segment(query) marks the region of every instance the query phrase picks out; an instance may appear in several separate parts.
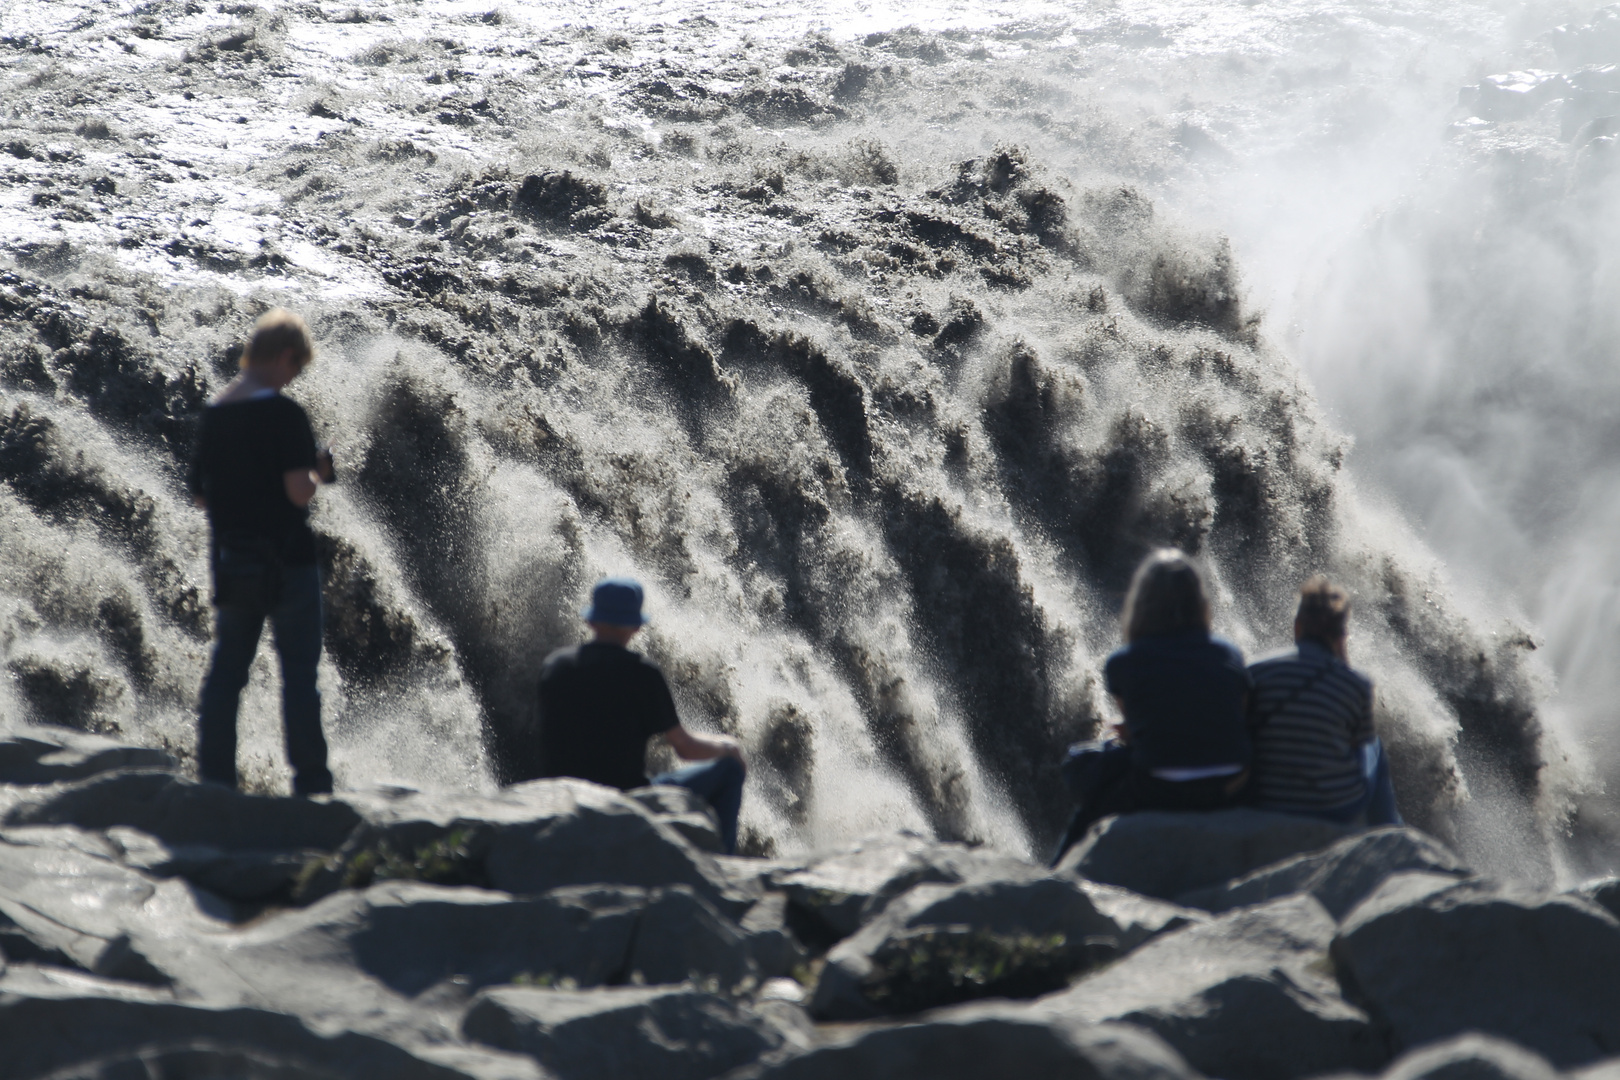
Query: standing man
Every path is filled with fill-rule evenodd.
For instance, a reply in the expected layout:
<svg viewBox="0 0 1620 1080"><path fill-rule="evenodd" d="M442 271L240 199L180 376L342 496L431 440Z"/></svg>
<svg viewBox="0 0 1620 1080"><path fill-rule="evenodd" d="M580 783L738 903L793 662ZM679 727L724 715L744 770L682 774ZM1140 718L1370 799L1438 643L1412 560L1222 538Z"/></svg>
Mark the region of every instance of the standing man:
<svg viewBox="0 0 1620 1080"><path fill-rule="evenodd" d="M1294 627L1295 648L1257 661L1249 669L1254 688L1249 704L1254 743L1256 803L1260 808L1345 822L1365 821L1369 825L1401 824L1386 759L1373 723L1373 689L1370 680L1349 666L1347 648L1350 601L1346 592L1319 574L1302 585Z"/></svg>
<svg viewBox="0 0 1620 1080"><path fill-rule="evenodd" d="M582 613L593 634L591 641L554 652L545 660L539 681L541 776L578 778L626 790L653 783L681 786L702 795L717 812L725 851L734 853L746 766L739 743L729 736L697 734L682 726L661 669L626 646L645 624L642 586L631 578L601 580L593 589L591 607ZM701 762L648 780L645 774L646 743L651 736L662 736L682 760Z"/></svg>
<svg viewBox="0 0 1620 1080"><path fill-rule="evenodd" d="M267 618L281 664L286 751L294 772L293 787L297 795L331 793L333 784L321 722L316 672L322 646L321 585L307 510L319 483L334 482L331 453L317 447L305 410L280 393L314 358L308 325L295 313L277 307L258 319L241 360L241 372L205 411L189 486L209 517L217 638L201 695L198 758L201 779L235 788L238 705Z"/></svg>

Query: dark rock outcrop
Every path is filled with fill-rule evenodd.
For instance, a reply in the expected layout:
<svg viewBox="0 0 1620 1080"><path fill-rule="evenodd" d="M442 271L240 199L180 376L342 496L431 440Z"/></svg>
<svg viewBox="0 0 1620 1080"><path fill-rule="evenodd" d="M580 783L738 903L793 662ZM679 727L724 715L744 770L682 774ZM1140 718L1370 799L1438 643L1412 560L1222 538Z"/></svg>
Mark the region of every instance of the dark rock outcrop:
<svg viewBox="0 0 1620 1080"><path fill-rule="evenodd" d="M126 745L101 736L66 728L38 726L14 733L0 742L0 784L31 785L72 781L119 769L163 770L177 768L177 763L171 755L159 749Z"/></svg>
<svg viewBox="0 0 1620 1080"><path fill-rule="evenodd" d="M5 1075L16 1080L40 1080L65 1076L110 1080L125 1076L304 1078L355 1080L544 1080L532 1061L512 1055L460 1047L406 1049L388 1040L348 1030L328 1031L286 1013L247 1007L227 1007L171 1000L97 980L59 981L44 973L10 973L0 983L0 1044L6 1047Z"/></svg>
<svg viewBox="0 0 1620 1080"><path fill-rule="evenodd" d="M1620 923L1596 903L1575 897L1544 894L1522 887L1408 872L1392 877L1350 914L1333 943L1333 958L1346 984L1388 1031L1396 1049L1409 1049L1470 1030L1509 1039L1541 1054L1559 1068L1582 1065L1620 1054Z"/></svg>
<svg viewBox="0 0 1620 1080"><path fill-rule="evenodd" d="M1261 868L1301 854L1326 848L1356 830L1349 827L1309 818L1244 809L1203 814L1154 812L1119 816L1101 821L1061 860L1059 871L1102 883L1120 886L1141 894L1167 900L1242 877Z"/></svg>
<svg viewBox="0 0 1620 1080"><path fill-rule="evenodd" d="M712 858L650 814L641 803L608 788L575 780L544 780L515 785L489 797L419 792L371 793L345 797L365 817L332 860L305 883L306 899L389 876L414 876L447 884L474 884L516 894L534 894L565 886L599 884L638 887L684 884L729 914L745 911L752 898L739 896Z"/></svg>
<svg viewBox="0 0 1620 1080"><path fill-rule="evenodd" d="M1556 1080L1561 1075L1545 1058L1511 1042L1485 1035L1466 1034L1415 1050L1396 1060L1383 1074L1381 1080Z"/></svg>
<svg viewBox="0 0 1620 1080"><path fill-rule="evenodd" d="M718 820L714 811L703 797L685 788L675 785L655 785L626 792L627 796L641 804L661 823L671 828L699 849L715 855L723 852Z"/></svg>
<svg viewBox="0 0 1620 1080"><path fill-rule="evenodd" d="M1014 1076L1041 1077L1050 1080L1189 1080L1196 1075L1172 1049L1150 1033L1124 1025L1086 1025L1032 1016L1013 1007L1001 1005L968 1005L934 1013L918 1023L862 1029L832 1043L769 1065L739 1072L732 1080L895 1080L902 1077L926 1077L930 1080L983 1080L987 1077Z"/></svg>
<svg viewBox="0 0 1620 1080"><path fill-rule="evenodd" d="M920 884L888 905L883 914L829 952L809 1008L820 1019L843 1020L914 1011L984 997L1032 997L1065 987L1072 976L1098 963L1111 960L1141 943L1149 935L1142 921L1117 922L1102 911L1083 887L1071 881L1053 878L966 885ZM1183 916L1168 915L1157 925L1159 931L1193 922L1199 916L1187 911Z"/></svg>
<svg viewBox="0 0 1620 1080"><path fill-rule="evenodd" d="M574 991L507 986L482 992L468 1010L461 1029L469 1040L529 1055L555 1075L573 1080L618 1080L631 1077L658 1077L662 1080L705 1080L749 1063L782 1045L784 1039L773 1027L722 997L689 987L656 988L624 987Z"/></svg>
<svg viewBox="0 0 1620 1080"><path fill-rule="evenodd" d="M290 799L246 794L217 785L192 782L166 772L120 770L44 788L12 808L5 816L5 825L72 825L87 829L107 829L118 825L138 829L172 845L200 844L227 850L335 850L360 822L360 815L343 802L323 799Z"/></svg>
<svg viewBox="0 0 1620 1080"><path fill-rule="evenodd" d="M951 883L1029 878L1039 875L1040 871L1019 859L985 850L906 837L865 841L846 850L810 860L806 866L770 876L770 886L788 895L788 920L803 941L824 948L850 935L881 912L889 902L919 883Z"/></svg>
<svg viewBox="0 0 1620 1080"><path fill-rule="evenodd" d="M108 839L119 848L124 864L154 878L182 878L225 899L248 905L287 896L307 864L325 853L309 849L271 850L233 850L205 844L168 845L138 830L118 825L106 831Z"/></svg>
<svg viewBox="0 0 1620 1080"><path fill-rule="evenodd" d="M1336 1070L1375 1071L1387 1060L1383 1037L1364 1011L1343 1000L1327 959L1335 922L1313 898L1295 896L1239 911L1163 936L1097 974L1083 978L1068 991L1041 1000L1032 1007L1089 1022L1119 1021L1146 1028L1163 1038L1195 1068L1209 1076L1239 1076L1256 1080L1288 1080Z"/></svg>
<svg viewBox="0 0 1620 1080"><path fill-rule="evenodd" d="M1610 877L1586 883L1574 891L1574 894L1593 901L1620 918L1620 877Z"/></svg>
<svg viewBox="0 0 1620 1080"><path fill-rule="evenodd" d="M1195 890L1179 897L1179 903L1218 912L1301 892L1313 896L1336 919L1340 919L1392 874L1407 871L1421 871L1462 876L1468 872L1452 852L1428 836L1411 828L1385 828L1349 836L1325 850L1288 859L1222 885Z"/></svg>
<svg viewBox="0 0 1620 1080"><path fill-rule="evenodd" d="M1474 879L1443 846L1409 828L1355 832L1272 814L1144 815L1104 822L1057 872L983 848L901 834L792 860L712 856L713 814L678 788L622 793L572 780L533 781L484 796L385 788L318 800L249 796L147 768L116 744L44 734L10 743L27 783L0 783L0 1039L33 1039L0 1072L30 1080L120 1080L129 1075L272 1080L382 1075L516 1080L647 1075L725 1079L1033 1075L1095 1080L1187 1080L1204 1075L1276 1080L1383 1069L1392 1053L1416 1048L1388 1076L1548 1080L1554 1067L1586 1066L1595 1080L1616 1053L1620 924L1606 907L1612 881L1553 897Z"/></svg>
<svg viewBox="0 0 1620 1080"><path fill-rule="evenodd" d="M9 960L49 964L141 984L168 985L175 980L175 972L154 959L140 942L160 927L173 934L220 928L222 923L204 908L208 898L195 896L179 883L159 883L120 863L117 849L100 835L72 828L12 828L0 834L0 949Z"/></svg>

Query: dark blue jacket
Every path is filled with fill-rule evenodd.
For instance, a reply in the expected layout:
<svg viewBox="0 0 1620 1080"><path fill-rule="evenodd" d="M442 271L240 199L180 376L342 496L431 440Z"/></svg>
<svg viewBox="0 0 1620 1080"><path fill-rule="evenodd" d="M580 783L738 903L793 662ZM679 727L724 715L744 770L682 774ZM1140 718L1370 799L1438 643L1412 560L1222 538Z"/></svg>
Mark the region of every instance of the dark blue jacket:
<svg viewBox="0 0 1620 1080"><path fill-rule="evenodd" d="M1250 765L1252 752L1245 716L1245 698L1252 684L1241 654L1235 647L1200 630L1144 637L1112 654L1105 664L1105 687L1122 702L1125 726L1136 767L1144 769L1213 767L1233 764Z"/></svg>

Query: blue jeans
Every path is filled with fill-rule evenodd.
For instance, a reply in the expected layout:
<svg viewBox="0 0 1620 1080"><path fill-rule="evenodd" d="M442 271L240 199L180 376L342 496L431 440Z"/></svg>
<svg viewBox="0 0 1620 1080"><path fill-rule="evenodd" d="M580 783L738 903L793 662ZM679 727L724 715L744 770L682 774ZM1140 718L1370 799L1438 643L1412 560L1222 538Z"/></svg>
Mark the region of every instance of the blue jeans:
<svg viewBox="0 0 1620 1080"><path fill-rule="evenodd" d="M316 565L282 567L279 590L272 604L244 602L222 603L216 608L216 638L209 671L202 687L198 747L199 774L203 780L235 787L239 696L247 682L265 620L269 619L281 666L284 733L287 755L294 772L294 793L306 795L332 792L333 780L327 764L327 745L322 731L316 673L322 646L321 580Z"/></svg>
<svg viewBox="0 0 1620 1080"><path fill-rule="evenodd" d="M659 775L651 779L651 784L679 786L690 790L706 799L715 811L719 821L722 842L727 855L735 852L738 825L745 775L744 767L736 758L726 755Z"/></svg>

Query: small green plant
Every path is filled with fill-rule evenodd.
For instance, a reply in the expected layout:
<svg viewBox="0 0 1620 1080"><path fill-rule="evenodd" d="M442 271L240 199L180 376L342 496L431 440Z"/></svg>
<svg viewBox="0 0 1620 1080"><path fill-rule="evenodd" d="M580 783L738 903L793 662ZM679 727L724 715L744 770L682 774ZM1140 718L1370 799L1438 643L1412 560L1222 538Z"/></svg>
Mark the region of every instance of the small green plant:
<svg viewBox="0 0 1620 1080"><path fill-rule="evenodd" d="M904 1013L990 996L1029 998L1064 987L1072 975L1088 966L1090 949L1087 943L1071 941L1065 934L1001 934L962 926L928 927L900 935L883 945L872 957L873 970L862 982L863 994L886 1012Z"/></svg>
<svg viewBox="0 0 1620 1080"><path fill-rule="evenodd" d="M397 851L385 841L361 850L348 859L343 869L343 887L361 888L379 881L406 880L453 885L482 884L481 864L471 847L473 829L457 829L406 854Z"/></svg>

